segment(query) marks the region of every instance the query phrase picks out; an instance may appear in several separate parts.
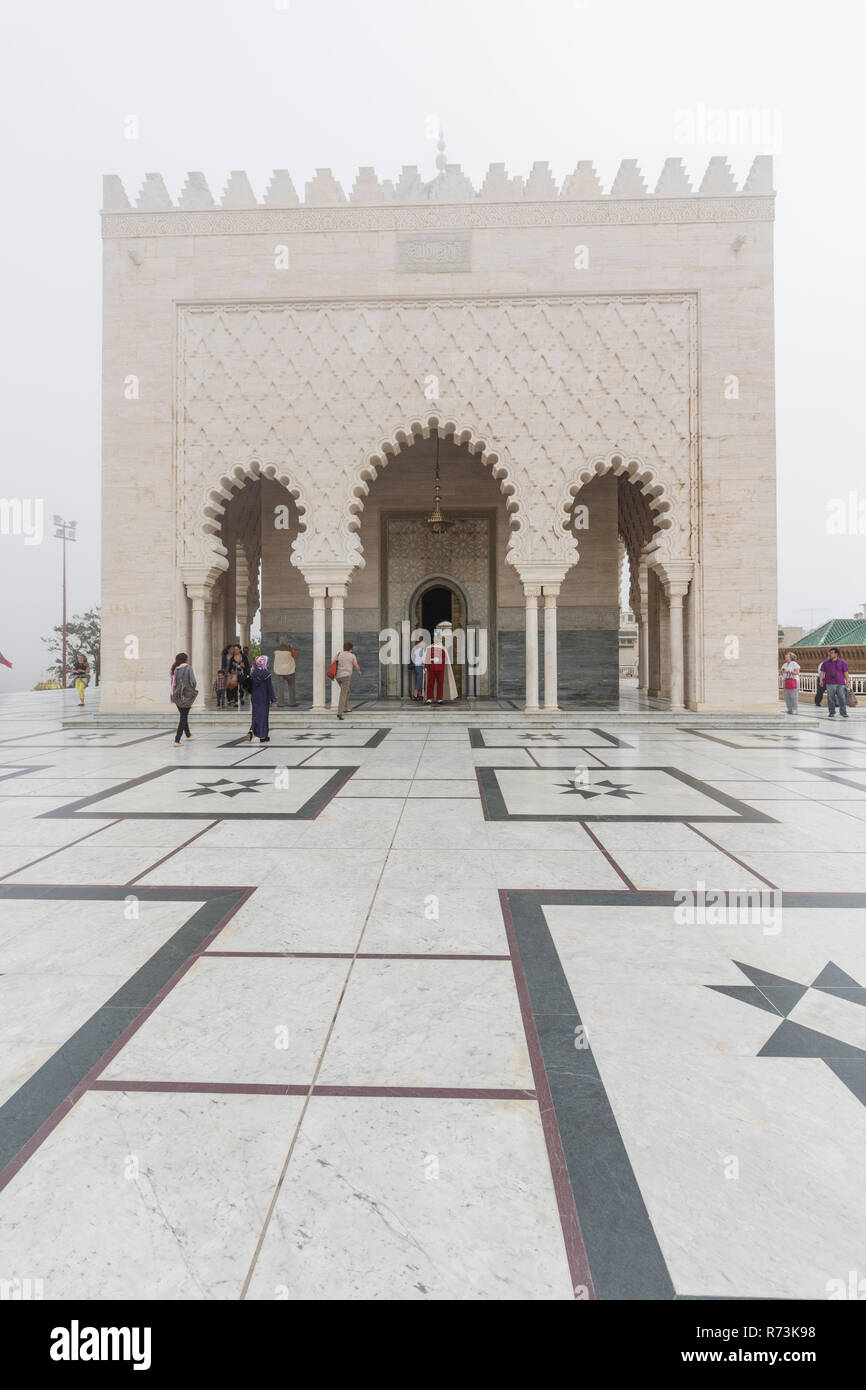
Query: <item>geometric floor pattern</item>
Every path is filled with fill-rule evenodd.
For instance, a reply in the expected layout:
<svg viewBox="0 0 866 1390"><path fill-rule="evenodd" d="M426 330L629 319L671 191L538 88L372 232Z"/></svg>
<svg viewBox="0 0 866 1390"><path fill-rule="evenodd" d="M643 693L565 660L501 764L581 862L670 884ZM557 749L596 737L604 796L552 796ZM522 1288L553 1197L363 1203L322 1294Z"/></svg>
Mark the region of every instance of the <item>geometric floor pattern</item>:
<svg viewBox="0 0 866 1390"><path fill-rule="evenodd" d="M436 710L374 723L309 716L279 724L269 745L247 744L238 718L200 728L180 751L163 730L62 728L56 696L0 700L0 1269L5 1279L40 1279L45 1299L274 1299L525 1300L817 1299L863 1264L866 1235L866 762L860 725L765 728L587 723L437 723Z"/></svg>

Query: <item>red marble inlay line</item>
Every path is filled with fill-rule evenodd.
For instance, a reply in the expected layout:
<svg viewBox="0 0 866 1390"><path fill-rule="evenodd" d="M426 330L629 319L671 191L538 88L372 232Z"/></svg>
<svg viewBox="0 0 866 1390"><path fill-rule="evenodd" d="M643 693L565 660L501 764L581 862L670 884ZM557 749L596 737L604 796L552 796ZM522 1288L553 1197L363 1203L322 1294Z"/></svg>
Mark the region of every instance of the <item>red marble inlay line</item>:
<svg viewBox="0 0 866 1390"><path fill-rule="evenodd" d="M209 957L330 959L393 960L456 961L488 961L501 962L510 960L510 956L506 954L416 953L389 953L289 951L258 951L203 949L198 955Z"/></svg>
<svg viewBox="0 0 866 1390"><path fill-rule="evenodd" d="M85 840L109 828L113 825L119 824L120 820L114 820L97 828L78 838L54 849L23 865L10 871L4 875L0 875L0 883L16 874L21 873L33 866L65 850L81 843Z"/></svg>
<svg viewBox="0 0 866 1390"><path fill-rule="evenodd" d="M511 952L515 981L535 1084L542 1127L546 1143L572 1284L576 1300L586 1291L589 1299L594 1300L595 1294L590 1268L568 1170L533 1013L531 1000L521 960L518 943L506 890L499 890L500 903Z"/></svg>
<svg viewBox="0 0 866 1390"><path fill-rule="evenodd" d="M94 1081L89 1089L93 1091L114 1091L177 1094L227 1094L331 1097L336 1098L372 1098L502 1100L534 1101L538 1098L533 1088L495 1088L352 1085L316 1085L311 1088L309 1084L244 1083L184 1081L154 1081L106 1079Z"/></svg>
<svg viewBox="0 0 866 1390"><path fill-rule="evenodd" d="M585 821L582 824L584 830L612 867L625 884L629 891L637 891L634 884L620 867L612 855L598 838Z"/></svg>
<svg viewBox="0 0 866 1390"><path fill-rule="evenodd" d="M197 953L192 953L159 991L106 1050L90 1070L58 1105L48 1118L0 1173L0 1192L6 1186L85 1093L92 1089L95 1081L198 959ZM255 890L249 887L207 936L206 943L214 940ZM212 893L212 888L202 890Z"/></svg>
<svg viewBox="0 0 866 1390"><path fill-rule="evenodd" d="M126 882L125 887L130 887L146 875L154 871L161 865L192 843L202 835L221 822L217 817L201 830L188 838L188 839Z"/></svg>
<svg viewBox="0 0 866 1390"><path fill-rule="evenodd" d="M687 822L690 829L717 850L724 854L740 867L773 890L778 891L778 886L752 868L742 860L710 838L707 834L700 830L693 824Z"/></svg>

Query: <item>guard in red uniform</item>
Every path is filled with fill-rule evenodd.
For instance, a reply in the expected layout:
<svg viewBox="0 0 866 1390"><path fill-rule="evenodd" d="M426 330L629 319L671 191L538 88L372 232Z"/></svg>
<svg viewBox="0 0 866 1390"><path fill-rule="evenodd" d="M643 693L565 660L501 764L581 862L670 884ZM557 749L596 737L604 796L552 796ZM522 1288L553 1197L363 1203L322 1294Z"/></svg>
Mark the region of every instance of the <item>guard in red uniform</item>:
<svg viewBox="0 0 866 1390"><path fill-rule="evenodd" d="M433 643L427 648L424 659L424 664L427 669L427 704L436 703L442 703L445 665L447 661L447 654L444 647L434 639Z"/></svg>

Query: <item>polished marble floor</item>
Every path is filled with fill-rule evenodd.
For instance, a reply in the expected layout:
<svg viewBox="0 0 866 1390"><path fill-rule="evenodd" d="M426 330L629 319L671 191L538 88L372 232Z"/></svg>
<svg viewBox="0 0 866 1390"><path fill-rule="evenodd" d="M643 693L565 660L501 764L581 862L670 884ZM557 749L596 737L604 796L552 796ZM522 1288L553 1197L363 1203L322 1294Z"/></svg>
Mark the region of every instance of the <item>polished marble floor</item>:
<svg viewBox="0 0 866 1390"><path fill-rule="evenodd" d="M524 719L516 712L442 720L426 709L406 718L378 708L342 723L301 713L276 727L270 745L248 744L238 716L192 720L194 741L175 751L168 729L63 722L75 706L49 691L0 700L0 1279L41 1279L45 1298L515 1300L827 1297L829 1283L865 1266L866 1246L866 719L687 724Z"/></svg>

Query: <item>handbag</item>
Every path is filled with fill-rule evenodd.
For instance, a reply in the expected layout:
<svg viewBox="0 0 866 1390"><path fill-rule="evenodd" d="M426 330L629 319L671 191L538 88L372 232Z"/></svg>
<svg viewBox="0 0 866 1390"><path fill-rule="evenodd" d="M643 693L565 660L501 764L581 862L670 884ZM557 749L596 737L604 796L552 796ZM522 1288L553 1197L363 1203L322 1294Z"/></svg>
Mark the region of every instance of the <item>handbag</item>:
<svg viewBox="0 0 866 1390"><path fill-rule="evenodd" d="M175 682L171 695L171 701L180 709L190 709L198 696L198 690L196 686L190 685L184 682Z"/></svg>
<svg viewBox="0 0 866 1390"><path fill-rule="evenodd" d="M327 676L332 681L336 679L337 669L337 658L335 657L327 668Z"/></svg>
<svg viewBox="0 0 866 1390"><path fill-rule="evenodd" d="M857 697L852 687L851 688L846 689L846 706L852 708L857 708Z"/></svg>
<svg viewBox="0 0 866 1390"><path fill-rule="evenodd" d="M298 656L298 652L294 647L290 647L290 653L293 660L297 660Z"/></svg>
<svg viewBox="0 0 866 1390"><path fill-rule="evenodd" d="M786 677L784 683L784 688L787 690L792 690L797 688L797 680L793 677Z"/></svg>

